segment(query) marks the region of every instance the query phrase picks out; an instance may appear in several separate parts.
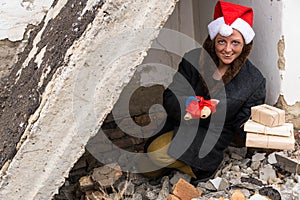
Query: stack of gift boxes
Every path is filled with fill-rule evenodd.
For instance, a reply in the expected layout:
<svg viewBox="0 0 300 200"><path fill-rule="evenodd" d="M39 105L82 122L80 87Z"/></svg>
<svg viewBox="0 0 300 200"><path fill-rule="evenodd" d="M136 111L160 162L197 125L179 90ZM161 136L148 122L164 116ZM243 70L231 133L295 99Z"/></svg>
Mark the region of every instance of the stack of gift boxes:
<svg viewBox="0 0 300 200"><path fill-rule="evenodd" d="M265 104L255 106L251 108L251 118L246 122L244 126L244 130L247 134L246 135L246 146L248 147L265 148L272 149L289 150L293 150L295 142L293 124L285 122L285 111L281 109Z"/></svg>

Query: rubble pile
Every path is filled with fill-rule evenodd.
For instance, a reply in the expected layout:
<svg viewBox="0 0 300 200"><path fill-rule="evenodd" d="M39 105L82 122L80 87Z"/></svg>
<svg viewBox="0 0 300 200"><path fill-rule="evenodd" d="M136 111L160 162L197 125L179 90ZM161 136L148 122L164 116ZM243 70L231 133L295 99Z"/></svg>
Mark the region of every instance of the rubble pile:
<svg viewBox="0 0 300 200"><path fill-rule="evenodd" d="M225 153L225 157L224 162L221 167L217 172L214 178L204 182L195 183L191 184L191 177L178 171L174 170L168 174L158 179L154 179L146 178L138 174L122 172L121 168L116 164L94 167L85 175L75 182L66 181L65 185L60 189L60 193L54 197L55 200L66 199L99 200L97 199L112 200L122 199L129 200L194 200L237 200L246 199L255 200L259 199L286 200L298 200L300 197L300 170L298 167L300 163L300 151L298 147L293 151L275 151L259 149L253 149L229 147Z"/></svg>

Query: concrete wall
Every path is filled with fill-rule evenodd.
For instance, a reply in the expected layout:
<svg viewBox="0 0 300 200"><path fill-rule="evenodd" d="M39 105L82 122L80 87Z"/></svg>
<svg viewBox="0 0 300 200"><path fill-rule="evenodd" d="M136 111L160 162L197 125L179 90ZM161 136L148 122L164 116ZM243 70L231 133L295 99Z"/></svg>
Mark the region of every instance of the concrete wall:
<svg viewBox="0 0 300 200"><path fill-rule="evenodd" d="M282 69L283 77L282 93L288 105L292 105L300 101L300 93L297 88L300 84L300 73L299 54L300 38L299 40L300 33L300 29L299 25L300 14L299 10L300 6L300 1L296 0L285 0L281 2L283 2L282 28L282 36L284 36L285 49L284 53L285 59L285 64Z"/></svg>

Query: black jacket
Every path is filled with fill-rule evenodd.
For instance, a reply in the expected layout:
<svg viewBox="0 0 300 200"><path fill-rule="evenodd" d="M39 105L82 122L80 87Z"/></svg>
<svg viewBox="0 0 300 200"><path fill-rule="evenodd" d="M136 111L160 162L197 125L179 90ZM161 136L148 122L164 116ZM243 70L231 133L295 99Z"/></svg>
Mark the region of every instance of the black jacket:
<svg viewBox="0 0 300 200"><path fill-rule="evenodd" d="M173 76L173 81L164 92L163 97L163 104L168 116L166 121L162 126L159 132L148 140L146 144L146 148L156 137L170 130L174 130L175 134L168 151L169 155L188 164L196 171L200 171L211 172L215 171L223 159L223 151L229 145L236 133L245 135L242 125L250 116L251 107L265 102L265 79L257 68L247 59L243 63L234 77L225 84L220 87L212 94L206 94L203 82L203 74L199 72L199 63L200 49L194 49L186 54L179 65L178 72ZM185 113L185 101L188 96L196 96L202 96L206 99L214 98L220 101L217 107L217 112L207 119L185 121L183 117ZM212 81L214 85L224 83L221 81L213 81L208 77L204 80Z"/></svg>

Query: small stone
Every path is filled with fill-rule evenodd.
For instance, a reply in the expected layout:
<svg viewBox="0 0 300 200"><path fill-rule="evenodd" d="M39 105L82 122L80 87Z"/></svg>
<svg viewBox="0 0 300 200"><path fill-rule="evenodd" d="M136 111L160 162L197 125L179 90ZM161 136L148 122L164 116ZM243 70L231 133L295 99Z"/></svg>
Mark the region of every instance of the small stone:
<svg viewBox="0 0 300 200"><path fill-rule="evenodd" d="M269 200L267 198L259 194L255 194L251 196L249 200Z"/></svg>
<svg viewBox="0 0 300 200"><path fill-rule="evenodd" d="M231 156L232 159L239 160L243 160L241 159L245 158L240 155L236 153L232 153Z"/></svg>
<svg viewBox="0 0 300 200"><path fill-rule="evenodd" d="M135 187L133 183L129 181L125 180L126 181L123 181L120 183L119 184L117 187L119 192L121 192L128 196L133 195L135 190Z"/></svg>
<svg viewBox="0 0 300 200"><path fill-rule="evenodd" d="M94 183L91 177L89 176L84 176L80 178L79 183L80 189L81 191L85 192L94 188Z"/></svg>
<svg viewBox="0 0 300 200"><path fill-rule="evenodd" d="M264 181L267 182L271 179L276 178L277 178L275 170L273 169L271 165L267 164L269 165L266 165L262 168L259 170L259 178Z"/></svg>
<svg viewBox="0 0 300 200"><path fill-rule="evenodd" d="M231 171L230 175L230 179L238 179L242 177L242 173L241 172L237 172Z"/></svg>
<svg viewBox="0 0 300 200"><path fill-rule="evenodd" d="M253 155L252 158L252 162L259 161L261 161L265 159L265 157L266 153L257 153Z"/></svg>
<svg viewBox="0 0 300 200"><path fill-rule="evenodd" d="M243 159L240 165L240 166L244 168L245 167L247 167L251 160L248 158L244 159Z"/></svg>
<svg viewBox="0 0 300 200"><path fill-rule="evenodd" d="M237 165L233 165L235 166L232 166L231 170L235 172L240 172L240 167Z"/></svg>
<svg viewBox="0 0 300 200"><path fill-rule="evenodd" d="M103 193L99 191L94 191L90 192L86 192L86 200L101 200L106 198L106 195Z"/></svg>
<svg viewBox="0 0 300 200"><path fill-rule="evenodd" d="M229 146L228 148L230 155L231 153L231 158L239 160L241 160L245 158L247 153L247 148L245 147L240 148L234 147Z"/></svg>
<svg viewBox="0 0 300 200"><path fill-rule="evenodd" d="M117 180L122 176L122 172L121 167L115 164L109 164L111 165L102 166L104 167L95 168L92 175L92 179L98 183L101 187L106 188L112 186L115 182Z"/></svg>
<svg viewBox="0 0 300 200"><path fill-rule="evenodd" d="M133 200L143 200L143 196L140 194L133 194L132 197Z"/></svg>
<svg viewBox="0 0 300 200"><path fill-rule="evenodd" d="M250 166L253 171L254 171L258 170L261 164L260 161L255 161L251 163L251 166Z"/></svg>
<svg viewBox="0 0 300 200"><path fill-rule="evenodd" d="M170 183L173 185L175 185L179 180L181 178L187 181L188 182L190 182L191 178L192 177L187 174L177 171L176 172L172 178L170 179Z"/></svg>
<svg viewBox="0 0 300 200"><path fill-rule="evenodd" d="M156 200L157 199L157 195L156 192L152 191L147 191L146 193L146 197L150 200Z"/></svg>
<svg viewBox="0 0 300 200"><path fill-rule="evenodd" d="M166 176L162 178L162 188L158 195L158 196L157 200L163 200L167 199L167 198L170 193L170 183L169 178L170 177Z"/></svg>
<svg viewBox="0 0 300 200"><path fill-rule="evenodd" d="M224 174L231 169L232 165L232 163L230 163L222 169L222 173Z"/></svg>
<svg viewBox="0 0 300 200"><path fill-rule="evenodd" d="M275 154L275 152L274 152L270 154L269 153L268 159L268 163L271 164L276 164L277 162Z"/></svg>
<svg viewBox="0 0 300 200"><path fill-rule="evenodd" d="M211 182L215 189L216 190L218 190L222 180L223 179L219 177L215 177L217 178L211 179L208 181Z"/></svg>
<svg viewBox="0 0 300 200"><path fill-rule="evenodd" d="M223 191L229 188L230 186L229 182L227 182L229 181L223 178L222 179L222 180L220 184L218 189L219 191Z"/></svg>
<svg viewBox="0 0 300 200"><path fill-rule="evenodd" d="M268 187L264 187L260 189L259 190L259 194L267 197L270 199L275 200L281 200L281 196L278 190L273 187L269 186Z"/></svg>
<svg viewBox="0 0 300 200"><path fill-rule="evenodd" d="M213 184L212 182L208 181L207 182L202 184L205 184L203 186L206 190L213 191L217 191L217 189ZM198 187L196 188L199 188L199 184Z"/></svg>
<svg viewBox="0 0 300 200"><path fill-rule="evenodd" d="M234 190L233 194L231 195L230 200L246 200L246 199L243 193L239 190Z"/></svg>
<svg viewBox="0 0 300 200"><path fill-rule="evenodd" d="M250 174L254 173L253 172L252 168L248 167L247 169L246 167L245 173Z"/></svg>

